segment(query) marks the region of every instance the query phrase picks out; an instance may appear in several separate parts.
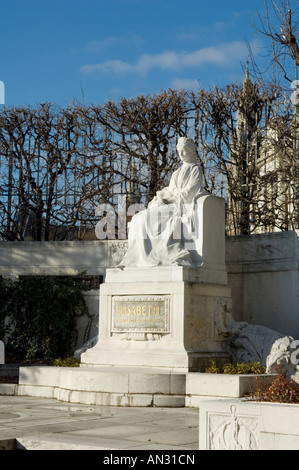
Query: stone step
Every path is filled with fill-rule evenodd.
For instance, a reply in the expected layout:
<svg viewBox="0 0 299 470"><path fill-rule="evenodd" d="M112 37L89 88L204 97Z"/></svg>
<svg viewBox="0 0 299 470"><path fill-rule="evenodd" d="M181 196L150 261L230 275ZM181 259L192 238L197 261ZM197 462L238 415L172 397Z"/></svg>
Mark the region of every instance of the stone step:
<svg viewBox="0 0 299 470"><path fill-rule="evenodd" d="M111 406L130 407L197 407L202 399L213 397L224 398L240 398L254 391L257 386L256 375L252 374L248 375L211 374L203 373L176 373L172 371L137 368L104 368L95 367L61 368L49 367L25 367L20 369L19 385L16 385L15 393L19 396L30 396L57 399L64 402ZM274 375L270 374L259 376L268 381L273 380Z"/></svg>

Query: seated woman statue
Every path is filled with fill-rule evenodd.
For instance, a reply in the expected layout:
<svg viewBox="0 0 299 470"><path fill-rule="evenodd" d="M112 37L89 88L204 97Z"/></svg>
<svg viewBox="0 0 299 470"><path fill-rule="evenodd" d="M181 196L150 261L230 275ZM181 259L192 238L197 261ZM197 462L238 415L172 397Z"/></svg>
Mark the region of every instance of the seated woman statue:
<svg viewBox="0 0 299 470"><path fill-rule="evenodd" d="M117 267L121 268L130 267L146 267L180 265L193 266L192 260L186 241L190 241L188 234L188 226L192 221L196 196L201 195L202 183L202 172L197 163L197 151L195 143L191 138L181 137L178 142L177 149L182 165L172 175L169 186L157 192L147 209L135 214L130 223L128 239L128 249L123 259Z"/></svg>

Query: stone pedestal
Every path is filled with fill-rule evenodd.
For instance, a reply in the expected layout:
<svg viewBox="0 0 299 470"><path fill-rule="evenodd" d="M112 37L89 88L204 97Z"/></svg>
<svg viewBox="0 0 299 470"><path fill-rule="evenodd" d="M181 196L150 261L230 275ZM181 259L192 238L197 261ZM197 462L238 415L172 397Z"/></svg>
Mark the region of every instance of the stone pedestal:
<svg viewBox="0 0 299 470"><path fill-rule="evenodd" d="M81 356L81 365L110 366L134 366L186 371L192 370L196 371L210 363L212 359L228 360L228 356L223 347L223 338L217 332L215 324L215 313L222 304L230 300L230 289L224 285L209 284L189 281L196 277L197 271L187 267L155 268L150 270L152 279L138 282L130 280L131 269L120 273L109 269L107 273L108 280L100 287L100 308L99 339L97 345L89 350ZM144 270L134 269L134 276L144 279L145 275Z"/></svg>
<svg viewBox="0 0 299 470"><path fill-rule="evenodd" d="M227 282L225 263L225 210L224 199L207 195L198 200L196 212L198 220L197 225L197 238L193 248L193 257L201 261L201 265L195 268L184 266L170 266L150 268L107 269L105 283L101 285L100 292L99 336L98 343L81 356L81 366L116 366L158 368L179 371L197 371L211 363L212 359L225 361L230 360L223 345L224 339L216 330L216 313L230 300L231 294Z"/></svg>

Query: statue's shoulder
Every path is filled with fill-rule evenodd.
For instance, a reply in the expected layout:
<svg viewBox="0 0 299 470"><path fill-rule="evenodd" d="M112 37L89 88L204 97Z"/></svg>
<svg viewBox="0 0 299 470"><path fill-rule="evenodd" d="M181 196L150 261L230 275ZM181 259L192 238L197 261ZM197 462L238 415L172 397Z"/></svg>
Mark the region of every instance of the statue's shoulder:
<svg viewBox="0 0 299 470"><path fill-rule="evenodd" d="M202 171L200 165L197 163L193 163L191 164L190 165L190 172L195 173L196 173L200 174Z"/></svg>

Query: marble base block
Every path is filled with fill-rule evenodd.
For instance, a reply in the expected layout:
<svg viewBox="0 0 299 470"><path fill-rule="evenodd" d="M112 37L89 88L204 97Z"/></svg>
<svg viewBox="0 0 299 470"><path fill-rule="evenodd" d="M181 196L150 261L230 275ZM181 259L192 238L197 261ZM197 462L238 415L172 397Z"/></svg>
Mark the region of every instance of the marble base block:
<svg viewBox="0 0 299 470"><path fill-rule="evenodd" d="M152 268L141 273L138 269L133 269L134 277L130 278L131 270L108 270L105 283L100 286L100 298L99 340L96 345L81 355L81 366L121 366L158 368L182 371L196 371L210 363L212 359L226 360L230 359L224 348L224 338L218 335L215 324L215 313L224 302L230 300L230 289L225 285L196 282L196 271L200 277L200 272L183 267L173 267L169 268Z"/></svg>

